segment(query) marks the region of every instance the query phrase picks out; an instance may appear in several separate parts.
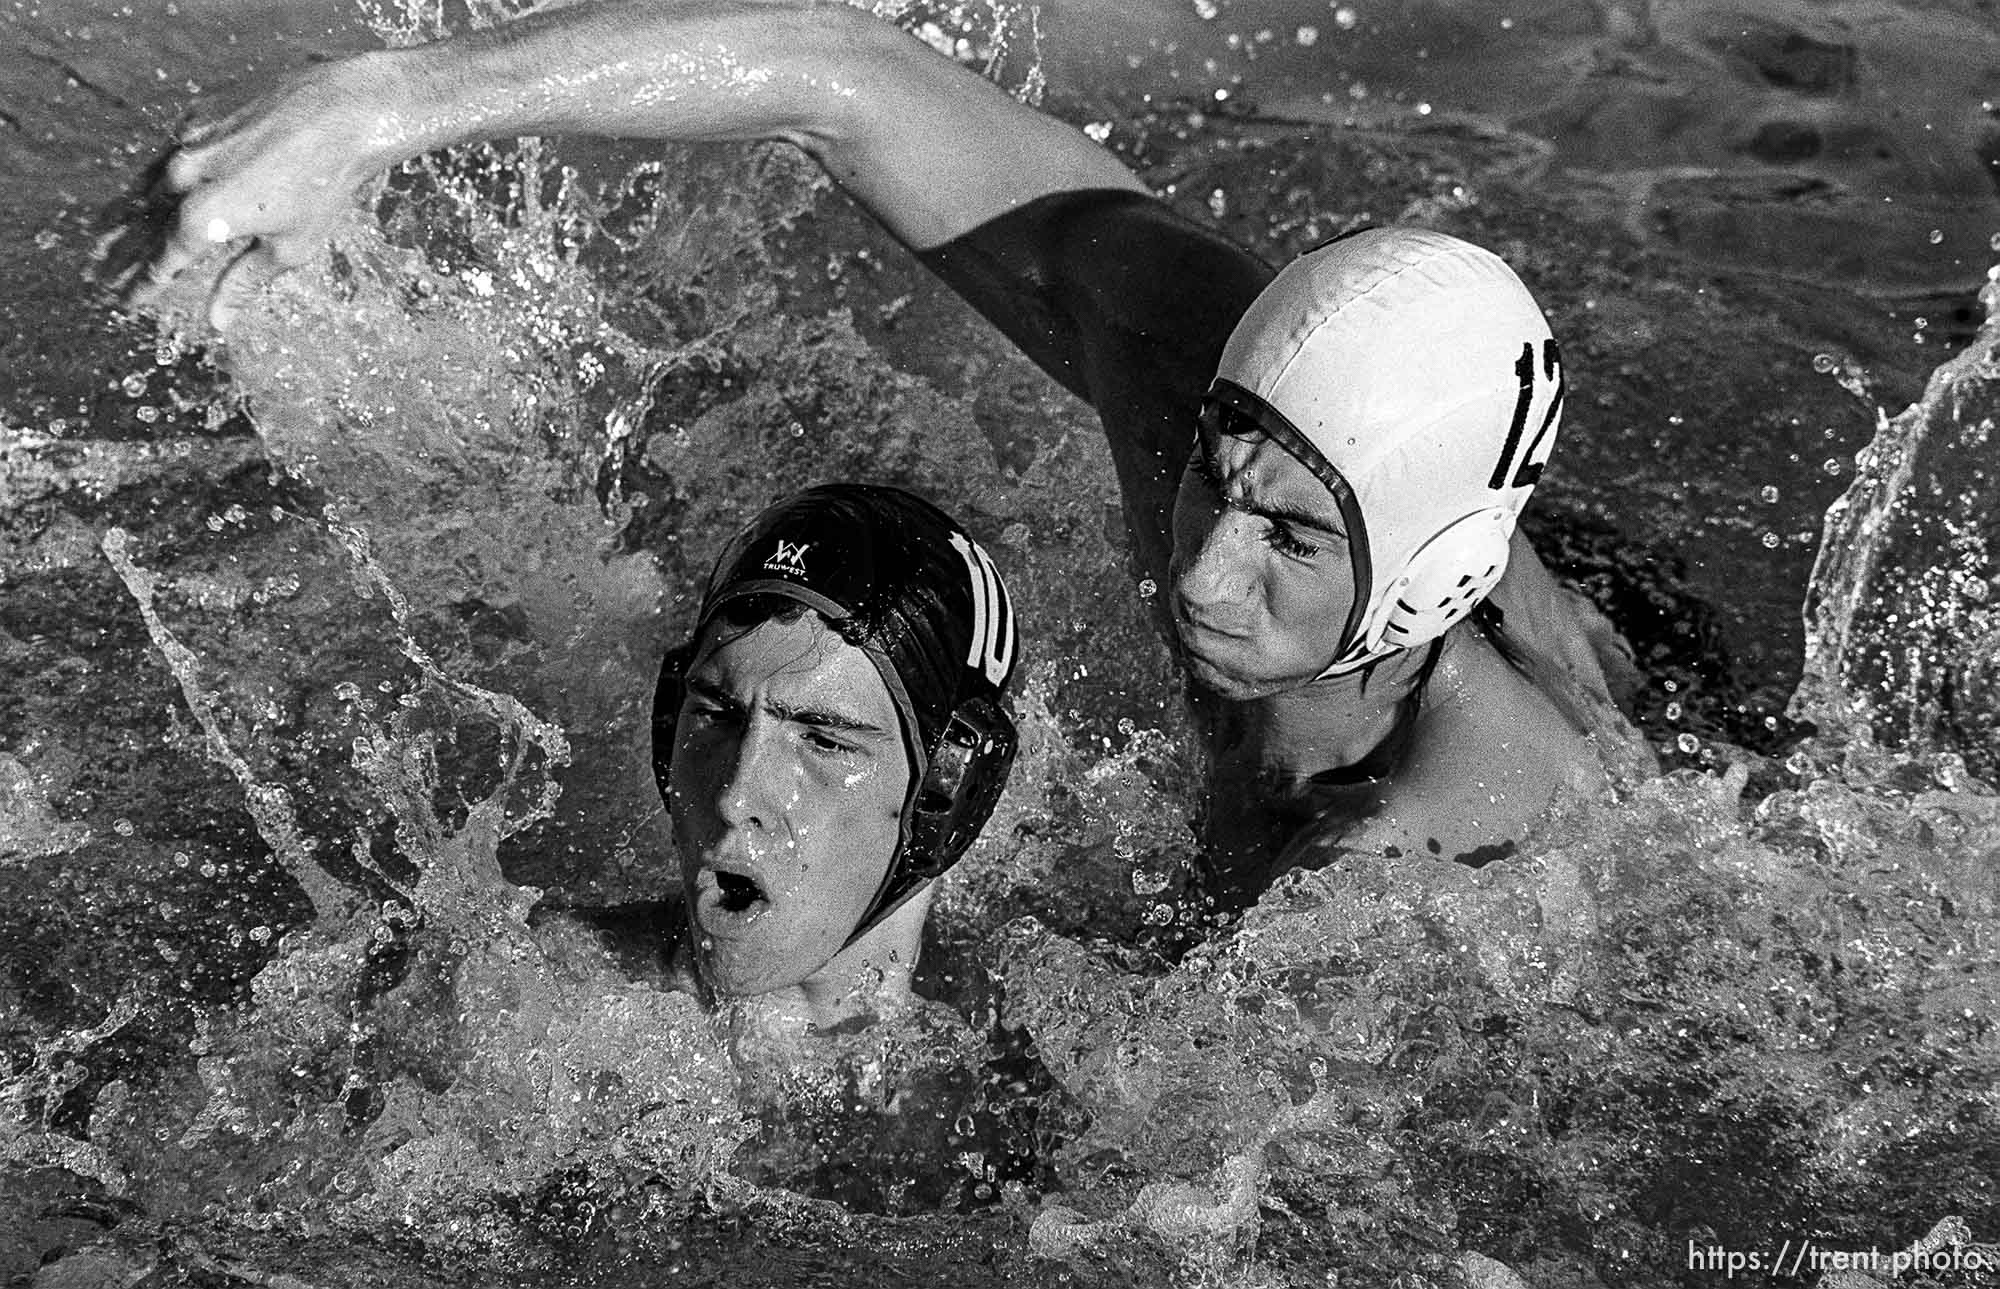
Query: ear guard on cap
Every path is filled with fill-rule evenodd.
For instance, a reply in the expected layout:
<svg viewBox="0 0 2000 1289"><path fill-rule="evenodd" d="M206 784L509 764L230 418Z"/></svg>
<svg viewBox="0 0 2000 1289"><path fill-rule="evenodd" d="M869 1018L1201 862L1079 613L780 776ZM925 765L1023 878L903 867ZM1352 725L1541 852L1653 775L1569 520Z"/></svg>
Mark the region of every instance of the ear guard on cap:
<svg viewBox="0 0 2000 1289"><path fill-rule="evenodd" d="M1370 615L1362 639L1363 654L1373 657L1386 647L1405 649L1433 641L1455 625L1498 584L1507 567L1514 516L1508 509L1495 507L1464 517L1444 529L1423 546L1387 585L1383 600Z"/></svg>
<svg viewBox="0 0 2000 1289"><path fill-rule="evenodd" d="M965 699L952 713L936 748L930 751L925 773L912 807L907 853L895 885L908 878L907 890L934 877L955 863L976 838L996 806L1019 746L1014 725L997 703L983 696ZM904 891L892 888L884 898L893 903Z"/></svg>

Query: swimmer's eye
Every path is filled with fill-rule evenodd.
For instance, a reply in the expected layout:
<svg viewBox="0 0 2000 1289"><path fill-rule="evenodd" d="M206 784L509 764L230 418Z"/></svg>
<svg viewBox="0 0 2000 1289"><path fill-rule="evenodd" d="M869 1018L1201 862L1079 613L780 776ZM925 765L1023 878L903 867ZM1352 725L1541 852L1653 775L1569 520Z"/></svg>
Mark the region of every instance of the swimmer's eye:
<svg viewBox="0 0 2000 1289"><path fill-rule="evenodd" d="M1321 553L1324 547L1305 541L1296 536L1288 526L1282 523L1273 523L1266 537L1268 543L1281 553L1300 559L1309 559Z"/></svg>
<svg viewBox="0 0 2000 1289"><path fill-rule="evenodd" d="M806 726L802 737L807 744L816 751L829 755L840 755L850 753L857 750L855 746L832 735L822 728L814 726Z"/></svg>

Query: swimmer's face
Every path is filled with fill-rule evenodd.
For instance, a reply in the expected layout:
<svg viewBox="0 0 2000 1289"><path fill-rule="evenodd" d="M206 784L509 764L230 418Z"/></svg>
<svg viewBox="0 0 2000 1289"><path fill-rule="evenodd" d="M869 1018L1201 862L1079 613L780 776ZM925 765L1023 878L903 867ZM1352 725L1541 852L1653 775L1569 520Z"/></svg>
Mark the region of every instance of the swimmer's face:
<svg viewBox="0 0 2000 1289"><path fill-rule="evenodd" d="M719 994L742 997L797 985L810 979L840 950L869 907L898 844L900 815L911 773L894 702L869 658L810 613L790 621L769 619L738 635L728 626L711 626L722 643L709 645L687 677L687 694L678 720L667 796L689 914L703 976Z"/></svg>
<svg viewBox="0 0 2000 1289"><path fill-rule="evenodd" d="M1189 461L1176 502L1170 604L1183 658L1196 681L1227 699L1247 700L1308 684L1329 662L1356 593L1345 527L1334 498L1301 462L1263 434L1236 438L1204 427L1198 449Z"/></svg>

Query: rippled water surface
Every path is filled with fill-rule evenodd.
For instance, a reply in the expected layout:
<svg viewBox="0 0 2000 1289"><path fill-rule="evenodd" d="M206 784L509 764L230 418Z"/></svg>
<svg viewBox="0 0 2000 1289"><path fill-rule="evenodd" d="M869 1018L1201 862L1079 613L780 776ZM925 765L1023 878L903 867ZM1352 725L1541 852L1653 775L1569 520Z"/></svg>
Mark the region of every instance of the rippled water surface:
<svg viewBox="0 0 2000 1289"><path fill-rule="evenodd" d="M2000 36L1979 4L1064 5L899 14L1124 153L1162 195L1276 258L1362 220L1427 222L1499 249L1542 295L1577 370L1577 397L1532 530L1553 566L1594 597L1636 647L1633 710L1670 772L1553 818L1516 860L1475 871L1361 857L1280 886L1236 930L1166 967L1197 779L1172 675L1124 562L1109 468L1092 422L788 154L557 142L467 149L408 167L371 192L331 262L276 287L227 343L112 314L82 283L95 213L142 165L178 116L305 58L483 20L492 6L5 3L0 56L0 856L0 1273L64 1284L658 1283L1450 1283L1475 1252L1541 1285L1712 1283L1687 1248L1959 1249L2000 1239L1993 1016L2000 1013L2000 600L1994 328L1985 328ZM631 978L555 908L656 895L671 869L644 748L651 677L719 540L774 496L833 477L897 481L943 499L1004 562L1030 628L1024 757L994 823L940 896L924 975L932 1006L887 1031L831 1038L807 1066L754 1076L756 1038Z"/></svg>

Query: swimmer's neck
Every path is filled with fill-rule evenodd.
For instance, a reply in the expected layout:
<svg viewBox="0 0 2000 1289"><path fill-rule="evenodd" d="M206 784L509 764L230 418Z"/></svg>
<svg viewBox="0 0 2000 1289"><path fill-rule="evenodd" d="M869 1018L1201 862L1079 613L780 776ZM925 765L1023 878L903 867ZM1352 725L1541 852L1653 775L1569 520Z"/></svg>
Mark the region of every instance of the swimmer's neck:
<svg viewBox="0 0 2000 1289"><path fill-rule="evenodd" d="M801 982L748 998L717 1000L728 1006L735 1024L751 1026L769 1035L803 1036L904 1011L914 998L911 982L921 944L922 931L933 893L928 887L913 896L876 926Z"/></svg>

